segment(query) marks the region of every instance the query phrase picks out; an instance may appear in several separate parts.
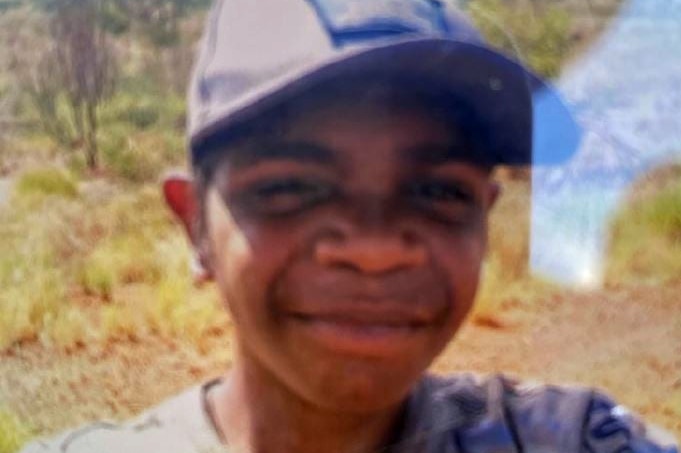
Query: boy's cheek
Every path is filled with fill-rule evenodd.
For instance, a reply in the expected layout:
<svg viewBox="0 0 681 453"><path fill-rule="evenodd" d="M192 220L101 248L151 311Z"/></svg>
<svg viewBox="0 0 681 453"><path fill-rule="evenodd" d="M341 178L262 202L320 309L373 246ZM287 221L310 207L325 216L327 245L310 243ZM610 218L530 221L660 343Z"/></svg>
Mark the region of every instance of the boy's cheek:
<svg viewBox="0 0 681 453"><path fill-rule="evenodd" d="M293 252L295 240L290 234L275 234L272 230L261 225L236 219L221 201L214 203L207 217L209 224L208 229L211 267L223 301L235 318L246 319L262 318L266 317L268 294L279 274L283 272Z"/></svg>
<svg viewBox="0 0 681 453"><path fill-rule="evenodd" d="M454 316L464 317L472 307L478 290L481 276L481 271L486 249L485 235L478 235L471 240L442 243L433 246L434 260L441 266L448 277L452 294L451 294Z"/></svg>

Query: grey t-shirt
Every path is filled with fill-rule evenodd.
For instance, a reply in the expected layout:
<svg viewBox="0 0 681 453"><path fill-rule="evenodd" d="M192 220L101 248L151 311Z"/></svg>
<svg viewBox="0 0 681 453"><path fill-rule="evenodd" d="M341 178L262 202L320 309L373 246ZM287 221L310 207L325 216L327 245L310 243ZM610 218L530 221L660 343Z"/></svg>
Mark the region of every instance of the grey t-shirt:
<svg viewBox="0 0 681 453"><path fill-rule="evenodd" d="M520 384L501 375L482 378L464 374L442 378L427 376L417 385L409 398L398 442L386 451L393 453L572 453L680 453L671 436L659 430L648 428L633 415L601 393L586 388ZM229 446L222 444L206 409L205 391L213 382L196 386L125 423L97 423L64 433L52 439L33 441L21 453L230 453Z"/></svg>

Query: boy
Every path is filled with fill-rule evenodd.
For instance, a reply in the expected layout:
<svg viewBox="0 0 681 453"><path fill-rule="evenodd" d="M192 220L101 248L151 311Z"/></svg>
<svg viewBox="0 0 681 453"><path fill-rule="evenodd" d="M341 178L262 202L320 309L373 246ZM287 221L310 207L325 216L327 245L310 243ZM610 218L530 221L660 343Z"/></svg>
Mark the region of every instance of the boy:
<svg viewBox="0 0 681 453"><path fill-rule="evenodd" d="M555 162L567 157L576 147L575 128L559 101L541 81L520 66L490 49L464 19L436 0L225 0L214 5L191 88L189 133L194 181L173 176L163 184L167 201L184 224L196 251L198 279L214 279L233 318L237 345L233 367L223 378L198 386L125 424L98 424L64 434L48 443L32 443L27 452L270 452L275 453L359 452L676 452L674 447L654 442L642 423L600 394L589 389L520 386L500 375L479 380L467 375L438 378L423 375L432 361L451 339L472 307L487 240L487 217L500 191L490 175L494 165L532 163L532 146L551 144ZM538 122L548 120L556 137L544 136Z"/></svg>

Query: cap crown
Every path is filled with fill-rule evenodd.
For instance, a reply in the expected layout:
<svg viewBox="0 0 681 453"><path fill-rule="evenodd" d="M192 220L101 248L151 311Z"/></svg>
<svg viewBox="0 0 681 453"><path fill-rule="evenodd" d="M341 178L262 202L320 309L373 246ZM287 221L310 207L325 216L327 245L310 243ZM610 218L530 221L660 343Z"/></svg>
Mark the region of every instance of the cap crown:
<svg viewBox="0 0 681 453"><path fill-rule="evenodd" d="M208 20L190 90L189 133L190 137L234 108L253 101L255 95L306 72L323 62L336 59L357 49L380 45L387 42L425 37L440 37L472 42L482 42L478 32L458 13L439 0L219 0L214 6Z"/></svg>
<svg viewBox="0 0 681 453"><path fill-rule="evenodd" d="M443 0L217 0L209 16L189 91L188 132L193 162L199 159L205 149L223 145L230 135L266 111L301 95L311 88L349 78L354 80L379 73L391 80L396 76L405 74L424 86L445 86L446 91L459 96L458 104L473 106L483 150L497 164L553 164L563 162L577 149L582 134L559 95L539 78L518 63L486 45L478 32L459 11Z"/></svg>

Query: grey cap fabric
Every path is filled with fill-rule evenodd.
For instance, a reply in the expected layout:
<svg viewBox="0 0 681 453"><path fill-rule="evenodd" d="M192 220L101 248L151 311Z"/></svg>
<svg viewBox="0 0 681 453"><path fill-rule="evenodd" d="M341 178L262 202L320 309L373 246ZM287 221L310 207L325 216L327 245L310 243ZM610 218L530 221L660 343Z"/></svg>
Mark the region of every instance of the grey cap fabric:
<svg viewBox="0 0 681 453"><path fill-rule="evenodd" d="M549 164L563 161L573 154L579 142L579 130L559 97L548 85L521 65L490 48L467 19L448 2L435 0L217 0L209 16L189 91L188 134L193 163L197 163L208 149L224 145L234 133L266 112L313 90L327 90L336 82L364 77L392 82L404 78L434 87L464 103L479 120L485 139L484 148L489 154L488 159L497 164Z"/></svg>

